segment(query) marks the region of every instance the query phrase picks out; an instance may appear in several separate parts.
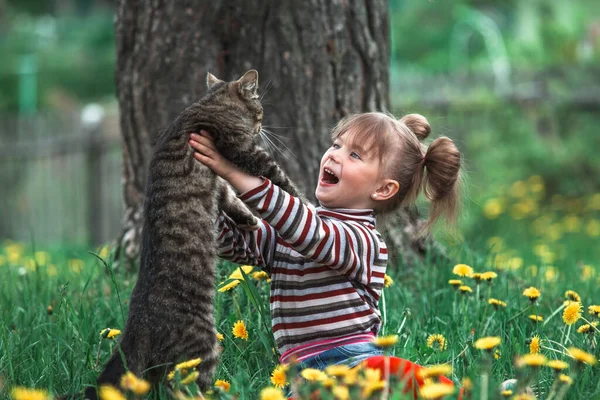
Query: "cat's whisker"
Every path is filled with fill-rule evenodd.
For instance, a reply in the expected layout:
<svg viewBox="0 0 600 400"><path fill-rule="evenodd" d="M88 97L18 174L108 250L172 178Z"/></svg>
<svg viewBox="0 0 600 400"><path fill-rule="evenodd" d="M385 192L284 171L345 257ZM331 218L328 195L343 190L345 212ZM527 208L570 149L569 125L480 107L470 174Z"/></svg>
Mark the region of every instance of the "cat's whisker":
<svg viewBox="0 0 600 400"><path fill-rule="evenodd" d="M273 80L269 80L265 86L265 88L262 92L260 96L260 99L261 103L265 104L267 104L263 102L263 100L266 95L273 86Z"/></svg>
<svg viewBox="0 0 600 400"><path fill-rule="evenodd" d="M284 141L280 139L277 135L263 127L264 128L260 131L266 135L262 136L263 137L264 137L276 147L282 155L284 155L284 151L282 151L276 143L271 140L271 138L277 141L282 146L285 148L286 152L294 158L297 159L296 155L289 148L285 143Z"/></svg>

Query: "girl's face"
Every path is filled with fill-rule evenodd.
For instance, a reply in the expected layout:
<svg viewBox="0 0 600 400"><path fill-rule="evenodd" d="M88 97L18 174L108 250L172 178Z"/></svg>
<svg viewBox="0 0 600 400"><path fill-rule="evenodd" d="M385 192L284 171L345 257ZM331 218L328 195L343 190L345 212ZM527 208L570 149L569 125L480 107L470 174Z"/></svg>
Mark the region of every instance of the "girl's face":
<svg viewBox="0 0 600 400"><path fill-rule="evenodd" d="M329 208L367 209L374 208L375 203L371 197L376 191L380 178L379 173L380 161L375 151L368 151L362 144L354 142L351 135L344 134L335 139L331 147L326 151L321 160L319 179L315 194L322 206Z"/></svg>

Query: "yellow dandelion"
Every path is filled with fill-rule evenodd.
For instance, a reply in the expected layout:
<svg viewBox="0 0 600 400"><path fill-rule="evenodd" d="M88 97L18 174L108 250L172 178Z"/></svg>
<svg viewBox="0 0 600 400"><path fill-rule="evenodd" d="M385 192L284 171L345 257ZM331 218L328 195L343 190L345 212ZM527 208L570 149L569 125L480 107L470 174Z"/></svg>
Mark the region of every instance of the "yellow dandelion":
<svg viewBox="0 0 600 400"><path fill-rule="evenodd" d="M256 280L265 280L269 278L269 276L267 272L263 271L256 271L251 274L252 278Z"/></svg>
<svg viewBox="0 0 600 400"><path fill-rule="evenodd" d="M248 332L244 323L242 320L238 320L236 323L235 321L232 331L234 337L237 338L241 339L248 340Z"/></svg>
<svg viewBox="0 0 600 400"><path fill-rule="evenodd" d="M494 352L494 359L498 360L499 358L500 360L501 354L500 350L496 349Z"/></svg>
<svg viewBox="0 0 600 400"><path fill-rule="evenodd" d="M384 287L387 288L391 287L394 283L394 281L389 275L385 274L384 277Z"/></svg>
<svg viewBox="0 0 600 400"><path fill-rule="evenodd" d="M194 358L196 359L192 359L176 364L175 369L184 371L188 369L191 369L196 367L202 362L202 358Z"/></svg>
<svg viewBox="0 0 600 400"><path fill-rule="evenodd" d="M484 205L483 212L484 216L489 219L494 219L503 213L504 209L503 205L501 200L496 199L488 199Z"/></svg>
<svg viewBox="0 0 600 400"><path fill-rule="evenodd" d="M559 372L569 367L569 365L567 362L560 360L551 360L546 363L546 366L552 369L557 372Z"/></svg>
<svg viewBox="0 0 600 400"><path fill-rule="evenodd" d="M327 375L322 371L317 369L311 368L306 368L301 371L301 376L308 381L315 382L323 382L327 379Z"/></svg>
<svg viewBox="0 0 600 400"><path fill-rule="evenodd" d="M137 395L144 395L148 393L151 387L150 383L143 379L138 378L136 375L129 371L121 377L120 385L123 390L129 391Z"/></svg>
<svg viewBox="0 0 600 400"><path fill-rule="evenodd" d="M452 366L449 364L438 364L440 365L427 366L418 371L418 375L424 379L431 378L435 378L441 376L449 376L452 372Z"/></svg>
<svg viewBox="0 0 600 400"><path fill-rule="evenodd" d="M333 395L336 400L348 400L350 397L350 393L348 387L344 386L335 386L332 390Z"/></svg>
<svg viewBox="0 0 600 400"><path fill-rule="evenodd" d="M501 343L501 338L499 337L493 336L495 337L486 337L478 339L474 344L475 348L482 350L485 350L490 351Z"/></svg>
<svg viewBox="0 0 600 400"><path fill-rule="evenodd" d="M272 387L269 387L262 389L260 395L260 400L286 400L286 398L283 393L281 389L276 388Z"/></svg>
<svg viewBox="0 0 600 400"><path fill-rule="evenodd" d="M466 295L472 293L472 289L468 286L467 285L463 285L459 287L459 290L461 294Z"/></svg>
<svg viewBox="0 0 600 400"><path fill-rule="evenodd" d="M537 398L533 395L532 395L525 393L521 393L514 396L513 396L511 400L537 400Z"/></svg>
<svg viewBox="0 0 600 400"><path fill-rule="evenodd" d="M346 365L340 364L336 365L331 365L326 368L325 371L329 376L338 377L343 377L350 371L350 367Z"/></svg>
<svg viewBox="0 0 600 400"><path fill-rule="evenodd" d="M466 277L470 276L473 272L473 270L469 265L465 264L458 264L453 267L453 274L464 277Z"/></svg>
<svg viewBox="0 0 600 400"><path fill-rule="evenodd" d="M217 291L222 293L230 290L234 288L240 284L240 280L234 280L222 286Z"/></svg>
<svg viewBox="0 0 600 400"><path fill-rule="evenodd" d="M578 333L587 334L593 334L595 331L595 329L598 325L598 321L594 321L589 324L585 324L579 327L577 330Z"/></svg>
<svg viewBox="0 0 600 400"><path fill-rule="evenodd" d="M188 385L195 382L199 376L199 371L195 371L195 370L191 372L183 379L182 379L180 383L183 385Z"/></svg>
<svg viewBox="0 0 600 400"><path fill-rule="evenodd" d="M100 400L126 400L126 398L119 390L114 387L110 385L102 385L99 389L99 396Z"/></svg>
<svg viewBox="0 0 600 400"><path fill-rule="evenodd" d="M507 305L505 302L494 298L490 298L488 301L488 303L494 307L497 311L500 307L506 307Z"/></svg>
<svg viewBox="0 0 600 400"><path fill-rule="evenodd" d="M441 334L432 334L427 337L427 341L426 342L428 347L438 351L442 351L446 349L447 347L447 341L445 337Z"/></svg>
<svg viewBox="0 0 600 400"><path fill-rule="evenodd" d="M34 389L27 388L21 387L16 387L11 390L11 395L13 400L47 400L51 399L46 390Z"/></svg>
<svg viewBox="0 0 600 400"><path fill-rule="evenodd" d="M600 305L592 305L588 306L588 313L591 315L595 317L599 317L600 315Z"/></svg>
<svg viewBox="0 0 600 400"><path fill-rule="evenodd" d="M244 265L239 267L234 271L234 272L229 275L228 279L244 280L241 270L242 271L244 272L244 274L249 275L251 271L252 271L254 267L249 265Z"/></svg>
<svg viewBox="0 0 600 400"><path fill-rule="evenodd" d="M577 302L581 302L581 298L580 295L576 292L572 290L567 290L564 295L567 300L569 300Z"/></svg>
<svg viewBox="0 0 600 400"><path fill-rule="evenodd" d="M530 319L535 322L541 322L543 321L543 317L541 315L537 315L531 314L533 315L529 315L529 319Z"/></svg>
<svg viewBox="0 0 600 400"><path fill-rule="evenodd" d="M447 282L454 287L456 289L464 283L460 280L454 279L452 279Z"/></svg>
<svg viewBox="0 0 600 400"><path fill-rule="evenodd" d="M490 284L493 279L497 278L497 273L492 271L488 271L483 273L482 274L482 279L487 281Z"/></svg>
<svg viewBox="0 0 600 400"><path fill-rule="evenodd" d="M359 376L359 372L362 370L360 365L358 366L350 369L347 374L343 377L343 381L345 385L352 386L357 384Z"/></svg>
<svg viewBox="0 0 600 400"><path fill-rule="evenodd" d="M570 347L569 349L568 347L568 354L574 358L578 363L593 365L596 363L596 359L593 355L586 352L580 349L574 347Z"/></svg>
<svg viewBox="0 0 600 400"><path fill-rule="evenodd" d="M473 383L471 379L467 377L466 377L462 379L461 384L465 391L468 392L472 391L473 387Z"/></svg>
<svg viewBox="0 0 600 400"><path fill-rule="evenodd" d="M547 360L546 357L538 353L530 354L524 355L518 358L516 362L516 366L520 368L527 366L535 368L545 365Z"/></svg>
<svg viewBox="0 0 600 400"><path fill-rule="evenodd" d="M533 303L541 296L541 292L536 288L532 286L528 288L527 288L523 291L523 295L529 298L532 303Z"/></svg>
<svg viewBox="0 0 600 400"><path fill-rule="evenodd" d="M224 335L221 333L217 333L216 336L218 341L223 341L224 339Z"/></svg>
<svg viewBox="0 0 600 400"><path fill-rule="evenodd" d="M106 328L100 331L100 336L103 338L113 339L119 335L121 334L121 330L109 328Z"/></svg>
<svg viewBox="0 0 600 400"><path fill-rule="evenodd" d="M384 348L388 348L393 346L394 345L398 342L398 336L396 335L388 335L390 336L379 337L375 337L377 338L373 339L373 344L378 347Z"/></svg>
<svg viewBox="0 0 600 400"><path fill-rule="evenodd" d="M229 392L231 385L229 381L217 379L214 385L214 386L220 388L226 392Z"/></svg>
<svg viewBox="0 0 600 400"><path fill-rule="evenodd" d="M502 390L500 394L502 394L500 395L507 398L512 396L513 392L512 390Z"/></svg>
<svg viewBox="0 0 600 400"><path fill-rule="evenodd" d="M482 281L483 277L483 274L481 273L477 273L473 272L469 277L475 280L476 284L478 284Z"/></svg>
<svg viewBox="0 0 600 400"><path fill-rule="evenodd" d="M559 377L559 381L564 384L569 385L571 385L573 382L572 378L569 376L564 374L560 374Z"/></svg>
<svg viewBox="0 0 600 400"><path fill-rule="evenodd" d="M578 321L581 317L582 310L583 308L580 302L572 302L566 306L563 312L563 316L562 317L565 324L571 325Z"/></svg>
<svg viewBox="0 0 600 400"><path fill-rule="evenodd" d="M288 365L279 365L272 371L270 379L271 383L277 388L283 389L287 384L287 377Z"/></svg>
<svg viewBox="0 0 600 400"><path fill-rule="evenodd" d="M381 391L386 387L386 382L384 381L379 380L379 381L370 382L370 381L363 383L362 398L366 399L371 397L374 392Z"/></svg>
<svg viewBox="0 0 600 400"><path fill-rule="evenodd" d="M539 336L538 335L534 335L529 344L530 354L534 354L539 353L540 348L540 344L541 340Z"/></svg>
<svg viewBox="0 0 600 400"><path fill-rule="evenodd" d="M420 389L420 397L424 399L440 399L453 393L455 388L451 385L439 383L430 383L423 385Z"/></svg>

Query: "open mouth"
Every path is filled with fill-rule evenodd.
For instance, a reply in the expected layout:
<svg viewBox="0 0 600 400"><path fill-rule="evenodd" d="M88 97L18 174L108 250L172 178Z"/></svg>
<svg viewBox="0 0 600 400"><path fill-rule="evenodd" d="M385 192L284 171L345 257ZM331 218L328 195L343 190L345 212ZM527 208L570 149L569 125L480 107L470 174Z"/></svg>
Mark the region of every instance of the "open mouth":
<svg viewBox="0 0 600 400"><path fill-rule="evenodd" d="M337 184L339 182L339 178L330 170L328 168L324 168L323 172L322 181L325 183L333 184Z"/></svg>

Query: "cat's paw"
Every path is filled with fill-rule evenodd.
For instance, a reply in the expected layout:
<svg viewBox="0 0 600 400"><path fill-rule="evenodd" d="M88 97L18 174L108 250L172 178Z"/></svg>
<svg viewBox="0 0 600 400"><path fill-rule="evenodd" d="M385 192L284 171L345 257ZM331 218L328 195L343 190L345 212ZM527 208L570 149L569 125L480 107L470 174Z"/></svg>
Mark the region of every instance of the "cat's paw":
<svg viewBox="0 0 600 400"><path fill-rule="evenodd" d="M243 223L237 224L237 226L246 231L254 231L258 229L259 227L260 219L256 218L258 217L253 216L253 221L249 223Z"/></svg>

